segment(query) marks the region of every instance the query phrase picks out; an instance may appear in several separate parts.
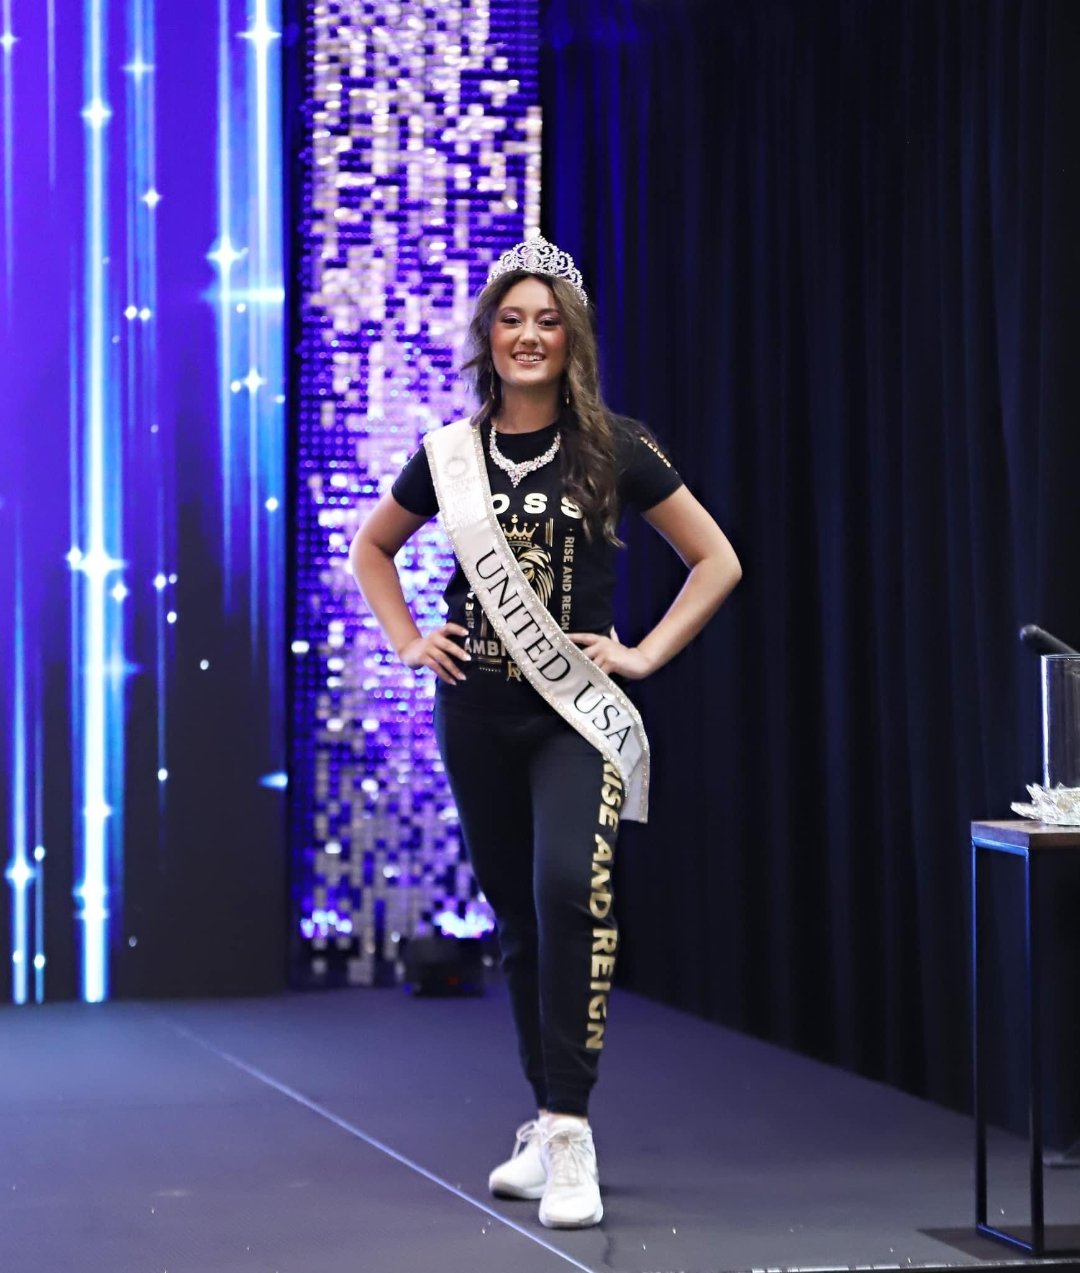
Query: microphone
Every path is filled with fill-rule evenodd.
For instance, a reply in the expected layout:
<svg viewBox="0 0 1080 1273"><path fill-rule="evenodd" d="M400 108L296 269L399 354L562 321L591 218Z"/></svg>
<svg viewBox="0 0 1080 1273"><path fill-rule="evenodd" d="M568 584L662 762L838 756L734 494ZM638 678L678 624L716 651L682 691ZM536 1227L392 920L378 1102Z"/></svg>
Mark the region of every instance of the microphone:
<svg viewBox="0 0 1080 1273"><path fill-rule="evenodd" d="M1066 655L1075 656L1080 655L1080 651L1074 649L1036 625L1029 624L1022 627L1019 632L1020 641L1030 647L1037 655Z"/></svg>

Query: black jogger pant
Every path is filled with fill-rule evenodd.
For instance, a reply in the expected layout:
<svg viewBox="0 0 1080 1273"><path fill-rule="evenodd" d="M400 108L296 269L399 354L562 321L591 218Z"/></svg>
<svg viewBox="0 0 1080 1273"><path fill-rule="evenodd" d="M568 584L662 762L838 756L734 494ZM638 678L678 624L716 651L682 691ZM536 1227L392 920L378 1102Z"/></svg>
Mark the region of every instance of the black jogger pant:
<svg viewBox="0 0 1080 1273"><path fill-rule="evenodd" d="M495 914L503 966L511 997L522 1063L540 1108L585 1116L604 1038L617 937L612 907L613 854L624 795L618 771L546 704L530 714L471 711L467 704L456 705L440 687L435 714L436 732L474 873Z"/></svg>

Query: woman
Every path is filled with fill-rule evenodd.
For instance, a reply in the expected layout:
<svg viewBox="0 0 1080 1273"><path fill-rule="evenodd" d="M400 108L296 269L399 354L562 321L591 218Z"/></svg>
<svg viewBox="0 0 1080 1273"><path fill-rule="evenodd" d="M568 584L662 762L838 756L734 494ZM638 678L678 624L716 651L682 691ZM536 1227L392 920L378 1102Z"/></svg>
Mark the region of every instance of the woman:
<svg viewBox="0 0 1080 1273"><path fill-rule="evenodd" d="M548 1227L581 1227L598 1223L603 1213L587 1105L603 1043L617 938L609 883L620 814L644 820L649 751L637 712L612 677L639 680L672 659L702 628L740 578L740 565L726 537L685 486L647 430L608 411L600 396L596 347L580 275L569 256L537 236L504 254L490 272L470 326L465 367L482 405L474 417L432 432L358 531L351 550L352 569L368 603L404 664L437 674L436 732L473 869L494 911L524 1070L535 1095L539 1114L518 1130L514 1155L490 1174L489 1187L496 1196L541 1200L539 1218ZM690 570L686 582L662 619L637 645L623 645L612 627L612 597L619 516L629 505L669 542ZM400 548L438 510L451 536L458 565L445 593L449 621L428 634L420 633L404 600L393 559Z"/></svg>

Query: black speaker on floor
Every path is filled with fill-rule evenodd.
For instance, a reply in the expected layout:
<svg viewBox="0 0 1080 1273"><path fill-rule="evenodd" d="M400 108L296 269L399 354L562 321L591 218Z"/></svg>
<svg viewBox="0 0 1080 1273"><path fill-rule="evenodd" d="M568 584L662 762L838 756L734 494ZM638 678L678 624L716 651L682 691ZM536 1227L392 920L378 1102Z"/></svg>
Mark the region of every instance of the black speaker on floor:
<svg viewBox="0 0 1080 1273"><path fill-rule="evenodd" d="M485 989L484 941L480 938L457 938L434 934L410 940L404 958L404 985L414 995L436 996L481 995Z"/></svg>

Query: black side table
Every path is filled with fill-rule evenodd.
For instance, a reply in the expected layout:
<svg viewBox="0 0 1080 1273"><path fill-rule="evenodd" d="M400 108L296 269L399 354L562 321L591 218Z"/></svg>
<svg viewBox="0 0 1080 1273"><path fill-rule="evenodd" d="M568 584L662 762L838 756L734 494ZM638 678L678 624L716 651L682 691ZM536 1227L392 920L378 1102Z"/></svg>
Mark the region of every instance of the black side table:
<svg viewBox="0 0 1080 1273"><path fill-rule="evenodd" d="M993 822L973 822L971 828L972 860L974 1061L974 1105L976 1132L976 1230L1040 1258L1047 1254L1045 1242L1043 1160L1043 1086L1042 1027L1039 992L1042 975L1041 943L1037 918L1046 859L1065 853L1080 854L1080 828L1065 828L1024 820ZM1023 859L1024 975L1024 996L1026 1011L1026 1044L1029 1060L1029 1089L1028 1093L1031 1241L987 1223L987 1187L985 1051L986 1011L981 897L984 866L993 853L1010 855ZM1048 1254L1068 1256L1080 1254L1079 1250L1053 1251Z"/></svg>

